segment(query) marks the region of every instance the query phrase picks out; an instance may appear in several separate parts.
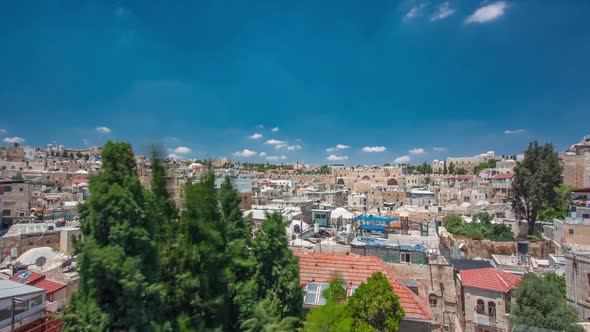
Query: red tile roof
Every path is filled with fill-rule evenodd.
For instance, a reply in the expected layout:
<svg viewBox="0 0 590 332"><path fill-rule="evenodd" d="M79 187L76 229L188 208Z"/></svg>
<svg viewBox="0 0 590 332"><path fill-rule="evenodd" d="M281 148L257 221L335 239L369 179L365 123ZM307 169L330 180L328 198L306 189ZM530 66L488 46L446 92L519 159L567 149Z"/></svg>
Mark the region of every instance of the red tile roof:
<svg viewBox="0 0 590 332"><path fill-rule="evenodd" d="M300 278L300 283L303 288L308 282L329 283L337 273L348 284L357 287L364 283L374 272L382 272L387 278L392 286L394 293L398 295L400 299L400 303L405 312L405 317L424 320L432 320L433 316L429 306L425 299L421 299L402 283L394 277L393 271L393 267L384 263L379 257L369 256L330 254L309 253L293 252L299 258Z"/></svg>
<svg viewBox="0 0 590 332"><path fill-rule="evenodd" d="M464 286L490 290L505 293L509 290L516 288L518 283L521 279L521 276L509 273L493 268L482 268L484 269L465 270L460 272L461 279Z"/></svg>
<svg viewBox="0 0 590 332"><path fill-rule="evenodd" d="M26 271L21 273L20 273L15 276L11 277L10 280L24 284L32 285L34 283L40 280L45 278L46 277L42 274L31 271Z"/></svg>
<svg viewBox="0 0 590 332"><path fill-rule="evenodd" d="M499 174L495 176L494 175L494 179L510 179L514 177L514 174Z"/></svg>
<svg viewBox="0 0 590 332"><path fill-rule="evenodd" d="M66 287L68 285L52 281L45 279L43 279L38 281L33 284L36 287L41 288L46 290L46 294L49 295L58 291Z"/></svg>
<svg viewBox="0 0 590 332"><path fill-rule="evenodd" d="M73 181L73 185L84 184L84 183L88 183L90 181L87 179L74 179Z"/></svg>
<svg viewBox="0 0 590 332"><path fill-rule="evenodd" d="M68 285L45 279L45 275L30 271L26 271L10 278L10 280L21 283L41 288L46 290L46 294L49 295L57 291L66 287ZM24 280L23 278L27 274L29 275Z"/></svg>

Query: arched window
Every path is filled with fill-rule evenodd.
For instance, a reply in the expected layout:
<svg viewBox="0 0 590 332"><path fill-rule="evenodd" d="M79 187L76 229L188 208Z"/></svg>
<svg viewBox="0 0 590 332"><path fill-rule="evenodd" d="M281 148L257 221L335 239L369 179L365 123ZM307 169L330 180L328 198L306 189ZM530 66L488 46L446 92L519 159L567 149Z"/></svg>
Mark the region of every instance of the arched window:
<svg viewBox="0 0 590 332"><path fill-rule="evenodd" d="M493 301L489 301L491 302L488 302L488 315L490 318L491 319L495 320L496 316L496 306L494 302Z"/></svg>
<svg viewBox="0 0 590 332"><path fill-rule="evenodd" d="M344 185L344 181L341 177L339 180L338 178L337 184L340 185Z"/></svg>
<svg viewBox="0 0 590 332"><path fill-rule="evenodd" d="M429 303L431 307L436 307L437 305L437 300L438 298L436 294L430 294L428 300L429 298Z"/></svg>
<svg viewBox="0 0 590 332"><path fill-rule="evenodd" d="M483 300L479 299L480 300L477 300L476 310L477 314L484 315L485 313L485 304Z"/></svg>

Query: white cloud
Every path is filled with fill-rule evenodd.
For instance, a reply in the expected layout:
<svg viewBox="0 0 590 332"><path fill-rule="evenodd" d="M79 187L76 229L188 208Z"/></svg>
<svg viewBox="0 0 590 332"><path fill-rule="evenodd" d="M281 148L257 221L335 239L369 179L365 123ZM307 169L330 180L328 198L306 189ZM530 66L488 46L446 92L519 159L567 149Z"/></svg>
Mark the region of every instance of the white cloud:
<svg viewBox="0 0 590 332"><path fill-rule="evenodd" d="M0 134L4 134L8 131L6 129L2 128L0 128Z"/></svg>
<svg viewBox="0 0 590 332"><path fill-rule="evenodd" d="M421 16L424 9L427 5L427 3L422 3L420 4L415 6L410 9L406 14L403 19L403 21L408 21L418 16Z"/></svg>
<svg viewBox="0 0 590 332"><path fill-rule="evenodd" d="M279 160L283 160L287 159L287 156L283 155L279 156L272 155L270 156L266 156L265 160L270 160L275 161L281 159Z"/></svg>
<svg viewBox="0 0 590 332"><path fill-rule="evenodd" d="M97 127L96 130L98 133L103 134L109 134L111 133L111 129L107 128L109 127Z"/></svg>
<svg viewBox="0 0 590 332"><path fill-rule="evenodd" d="M180 146L176 148L172 151L176 154L187 154L192 152L192 150L188 147L182 146Z"/></svg>
<svg viewBox="0 0 590 332"><path fill-rule="evenodd" d="M267 156L267 153L265 152L260 152L259 155L260 156L265 157L263 156Z"/></svg>
<svg viewBox="0 0 590 332"><path fill-rule="evenodd" d="M236 152L232 155L239 157L247 157L245 158L251 157L257 155L257 152L248 149L244 149L244 150Z"/></svg>
<svg viewBox="0 0 590 332"><path fill-rule="evenodd" d="M254 133L253 135L249 136L249 139L259 139L263 137L264 136L260 133Z"/></svg>
<svg viewBox="0 0 590 332"><path fill-rule="evenodd" d="M272 132L278 132L279 131L279 127L274 127L273 129L272 127Z"/></svg>
<svg viewBox="0 0 590 332"><path fill-rule="evenodd" d="M259 123L256 127L260 129L263 129L264 127L264 125L260 124Z"/></svg>
<svg viewBox="0 0 590 332"><path fill-rule="evenodd" d="M413 148L408 151L409 153L415 155L424 154L425 152L426 151L422 148Z"/></svg>
<svg viewBox="0 0 590 332"><path fill-rule="evenodd" d="M438 6L437 10L430 18L430 19L433 23L435 21L444 19L454 14L455 13L455 9L451 8L449 2L447 1Z"/></svg>
<svg viewBox="0 0 590 332"><path fill-rule="evenodd" d="M433 151L438 152L445 152L447 149L444 147L433 147Z"/></svg>
<svg viewBox="0 0 590 332"><path fill-rule="evenodd" d="M89 144L90 144L88 139L83 139L82 141L84 146L89 146Z"/></svg>
<svg viewBox="0 0 590 332"><path fill-rule="evenodd" d="M24 138L18 137L14 136L16 137L7 137L3 139L4 142L10 144L18 143L19 144L23 143L25 140Z"/></svg>
<svg viewBox="0 0 590 332"><path fill-rule="evenodd" d="M326 158L326 160L335 161L340 161L347 160L348 158L348 156L344 155L345 156L340 156L332 154Z"/></svg>
<svg viewBox="0 0 590 332"><path fill-rule="evenodd" d="M363 147L362 150L364 152L382 152L386 151L386 147L382 146L378 146L370 147L366 146L368 147Z"/></svg>
<svg viewBox="0 0 590 332"><path fill-rule="evenodd" d="M524 133L526 131L523 129L516 129L514 130L506 130L505 129L504 134L509 135L515 135Z"/></svg>
<svg viewBox="0 0 590 332"><path fill-rule="evenodd" d="M326 149L327 152L333 152L339 150L347 149L351 147L350 146L342 144L338 144L334 147L331 147Z"/></svg>
<svg viewBox="0 0 590 332"><path fill-rule="evenodd" d="M266 141L266 144L273 145L284 145L287 143L284 141L277 140L273 139L271 139Z"/></svg>
<svg viewBox="0 0 590 332"><path fill-rule="evenodd" d="M411 161L411 157L409 156L403 156L396 158L394 161L394 163L399 164L405 163L409 163Z"/></svg>
<svg viewBox="0 0 590 332"><path fill-rule="evenodd" d="M173 154L169 154L167 157L171 159L181 159L181 157L177 155L172 153Z"/></svg>
<svg viewBox="0 0 590 332"><path fill-rule="evenodd" d="M302 148L302 146L298 144L294 145L291 145L287 146L287 150L290 151L297 150L301 150Z"/></svg>
<svg viewBox="0 0 590 332"><path fill-rule="evenodd" d="M504 14L505 10L508 6L505 1L498 1L479 8L471 15L465 20L465 23L483 23L490 22L498 18Z"/></svg>

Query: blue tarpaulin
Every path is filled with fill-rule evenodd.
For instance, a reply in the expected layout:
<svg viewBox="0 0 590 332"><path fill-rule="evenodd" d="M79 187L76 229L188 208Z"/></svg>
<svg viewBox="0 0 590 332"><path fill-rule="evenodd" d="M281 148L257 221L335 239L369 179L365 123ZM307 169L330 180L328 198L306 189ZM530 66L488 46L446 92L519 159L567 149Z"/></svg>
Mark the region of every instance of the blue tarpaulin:
<svg viewBox="0 0 590 332"><path fill-rule="evenodd" d="M385 231L387 227L387 226L369 225L361 225L359 229L362 230L379 231Z"/></svg>
<svg viewBox="0 0 590 332"><path fill-rule="evenodd" d="M393 222L397 220L397 218L389 218L379 217L368 215L370 216L364 215L359 215L354 218L355 221L361 221L373 223L388 223Z"/></svg>

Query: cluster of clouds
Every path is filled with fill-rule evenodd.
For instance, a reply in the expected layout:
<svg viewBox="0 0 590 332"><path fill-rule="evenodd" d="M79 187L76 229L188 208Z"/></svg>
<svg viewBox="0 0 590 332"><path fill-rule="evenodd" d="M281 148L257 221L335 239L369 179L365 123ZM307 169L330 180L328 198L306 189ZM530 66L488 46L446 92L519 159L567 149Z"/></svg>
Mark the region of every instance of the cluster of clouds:
<svg viewBox="0 0 590 332"><path fill-rule="evenodd" d="M171 152L168 156L168 158L177 159L184 159L188 154L192 153L192 149L186 146L179 146L177 147L168 151Z"/></svg>
<svg viewBox="0 0 590 332"><path fill-rule="evenodd" d="M508 3L505 1L496 1L496 2L485 4L478 8L464 20L464 24L482 23L486 23L494 21L503 15L508 7ZM433 22L445 19L455 14L457 9L452 8L450 1L444 1L437 6L428 16L429 20ZM412 7L406 14L402 20L406 22L420 16L425 16L425 13L429 5L428 2L422 2Z"/></svg>
<svg viewBox="0 0 590 332"><path fill-rule="evenodd" d="M3 140L3 142L9 144L13 144L17 143L20 144L26 141L25 140L25 139L21 137L15 136L13 137L5 137ZM2 128L0 128L0 134L6 134L8 131L6 129Z"/></svg>

